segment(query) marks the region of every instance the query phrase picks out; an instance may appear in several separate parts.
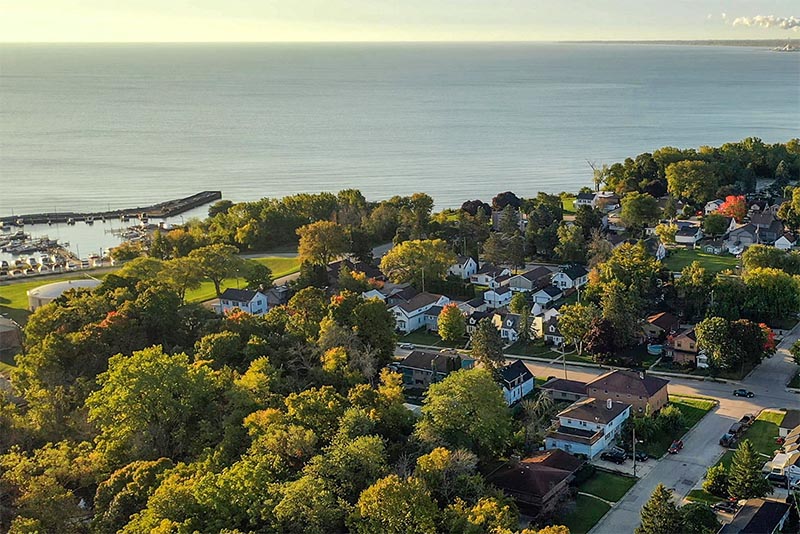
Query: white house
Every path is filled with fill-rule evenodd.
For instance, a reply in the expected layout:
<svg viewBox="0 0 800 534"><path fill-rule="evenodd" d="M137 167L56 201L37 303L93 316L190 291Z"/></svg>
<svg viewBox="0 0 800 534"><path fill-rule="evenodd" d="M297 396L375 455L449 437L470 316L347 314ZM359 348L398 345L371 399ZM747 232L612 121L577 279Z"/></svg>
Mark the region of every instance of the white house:
<svg viewBox="0 0 800 534"><path fill-rule="evenodd" d="M459 277L460 278L466 280L470 279L472 275L477 273L478 269L478 264L472 257L466 256L458 256L457 262L449 267L448 274Z"/></svg>
<svg viewBox="0 0 800 534"><path fill-rule="evenodd" d="M533 375L524 363L520 359L500 369L499 373L502 379L503 392L506 401L509 406L520 400L534 390L535 383L535 379Z"/></svg>
<svg viewBox="0 0 800 534"><path fill-rule="evenodd" d="M784 250L791 250L795 247L797 240L795 236L789 233L785 233L775 241L774 246L779 249Z"/></svg>
<svg viewBox="0 0 800 534"><path fill-rule="evenodd" d="M448 297L441 295L426 293L420 293L408 301L398 303L389 310L395 315L397 330L404 333L409 333L425 326L431 326L431 319L426 314L433 306L442 307L450 302Z"/></svg>
<svg viewBox="0 0 800 534"><path fill-rule="evenodd" d="M625 420L630 417L631 405L609 399L605 401L593 398L588 398L577 402L558 414L558 427L547 434L545 441L545 449L559 449L574 454L582 454L593 460L603 451L613 446Z"/></svg>
<svg viewBox="0 0 800 534"><path fill-rule="evenodd" d="M532 312L531 325L531 330L534 336L538 338L544 338L547 324L551 319L558 316L559 314L557 310L553 308L547 309L542 309L540 304L534 304Z"/></svg>
<svg viewBox="0 0 800 534"><path fill-rule="evenodd" d="M534 293L533 298L534 303L538 303L544 305L550 304L552 302L562 297L563 291L559 288L555 286L550 285Z"/></svg>
<svg viewBox="0 0 800 534"><path fill-rule="evenodd" d="M500 287L502 281L507 277L511 275L510 269L506 268L497 267L492 264L486 263L476 273L470 276L470 282L477 285L487 286L492 289Z"/></svg>
<svg viewBox="0 0 800 534"><path fill-rule="evenodd" d="M519 315L511 313L495 313L492 317L493 324L500 330L501 338L510 343L514 343L519 339L520 317Z"/></svg>
<svg viewBox="0 0 800 534"><path fill-rule="evenodd" d="M499 287L495 289L490 289L484 292L483 297L484 300L487 305L492 308L500 308L509 304L514 294L509 287Z"/></svg>
<svg viewBox="0 0 800 534"><path fill-rule="evenodd" d="M236 308L254 315L263 315L269 311L268 299L266 295L256 290L252 290L228 288L219 296L219 303L215 308L216 312L220 314L225 314Z"/></svg>
<svg viewBox="0 0 800 534"><path fill-rule="evenodd" d="M576 209L582 206L594 207L595 203L595 198L596 194L592 192L589 193L583 192L579 193L573 202L574 206Z"/></svg>
<svg viewBox="0 0 800 534"><path fill-rule="evenodd" d="M503 284L509 287L513 291L517 292L526 291L533 291L548 283L551 276L551 270L545 267L540 266L517 275L512 276Z"/></svg>
<svg viewBox="0 0 800 534"><path fill-rule="evenodd" d="M468 316L475 312L481 312L487 310L487 306L482 296L480 297L476 297L468 301L460 302L457 304L459 308L464 314Z"/></svg>
<svg viewBox="0 0 800 534"><path fill-rule="evenodd" d="M704 214L707 215L711 213L716 212L724 203L724 201L720 199L715 199L706 203L704 209Z"/></svg>
<svg viewBox="0 0 800 534"><path fill-rule="evenodd" d="M564 267L559 271L552 274L552 285L564 290L574 288L578 288L588 283L588 272L585 267L578 265L569 265L571 266Z"/></svg>
<svg viewBox="0 0 800 534"><path fill-rule="evenodd" d="M543 336L545 340L551 342L556 345L562 345L564 342L564 337L561 333L558 327L558 316L551 316L548 320L544 322L544 327Z"/></svg>
<svg viewBox="0 0 800 534"><path fill-rule="evenodd" d="M494 313L486 311L477 311L468 315L466 322L466 331L467 335L471 336L473 332L477 329L478 323L482 320L486 318L493 319Z"/></svg>
<svg viewBox="0 0 800 534"><path fill-rule="evenodd" d="M704 237L700 225L683 224L679 224L675 237L675 243L681 244L694 245Z"/></svg>

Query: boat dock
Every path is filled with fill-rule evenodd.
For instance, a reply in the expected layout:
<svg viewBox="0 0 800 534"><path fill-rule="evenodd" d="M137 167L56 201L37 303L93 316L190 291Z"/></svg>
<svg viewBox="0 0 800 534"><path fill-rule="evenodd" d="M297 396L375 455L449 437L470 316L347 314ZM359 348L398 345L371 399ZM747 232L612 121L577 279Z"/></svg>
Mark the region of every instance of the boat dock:
<svg viewBox="0 0 800 534"><path fill-rule="evenodd" d="M91 224L95 221L114 219L120 219L125 220L133 218L145 219L150 218L165 218L175 216L200 206L213 202L222 198L222 191L204 191L194 195L180 199L166 201L150 206L85 213L81 212L61 212L20 215L15 215L0 217L0 222L3 226L12 225L65 223L86 222Z"/></svg>

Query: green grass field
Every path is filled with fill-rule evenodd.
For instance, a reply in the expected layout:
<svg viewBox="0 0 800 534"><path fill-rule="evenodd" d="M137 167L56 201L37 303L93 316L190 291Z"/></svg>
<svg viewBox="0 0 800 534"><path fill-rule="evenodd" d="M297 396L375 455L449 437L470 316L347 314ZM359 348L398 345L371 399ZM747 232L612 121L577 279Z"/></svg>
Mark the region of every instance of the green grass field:
<svg viewBox="0 0 800 534"><path fill-rule="evenodd" d="M515 355L553 359L558 355L550 349L550 347L546 346L542 340L535 340L527 343L521 341L517 341L506 349L505 350L506 353Z"/></svg>
<svg viewBox="0 0 800 534"><path fill-rule="evenodd" d="M298 258L275 257L265 257L252 260L263 264L271 269L275 279L298 272L300 267L300 262ZM212 282L208 281L202 283L200 287L196 289L187 291L186 296L186 300L192 302L201 302L212 299L216 297L215 289ZM223 281L221 285L222 290L229 288L235 288L244 287L245 281L240 278L231 278Z"/></svg>
<svg viewBox="0 0 800 534"><path fill-rule="evenodd" d="M569 197L564 197L560 200L562 200L562 210L565 215L573 214L577 213L576 212L574 204L574 201L577 197L571 196Z"/></svg>
<svg viewBox="0 0 800 534"><path fill-rule="evenodd" d="M592 477L578 486L578 490L601 498L608 501L617 502L625 495L636 482L636 478L601 471L597 471Z"/></svg>
<svg viewBox="0 0 800 534"><path fill-rule="evenodd" d="M723 455L718 461L715 465L722 465L725 469L729 469L731 465L734 452L734 450L727 450Z"/></svg>
<svg viewBox="0 0 800 534"><path fill-rule="evenodd" d="M779 425L785 416L785 412L766 410L759 414L754 424L744 433L743 439L748 439L753 445L756 451L766 457L772 457L774 452L778 447L776 443L776 439L779 434Z"/></svg>
<svg viewBox="0 0 800 534"><path fill-rule="evenodd" d="M679 272L694 261L698 261L708 272L715 273L728 269L737 269L739 261L736 257L729 255L716 255L703 252L699 250L687 249L679 249L671 252L669 256L664 261L664 265L672 271Z"/></svg>
<svg viewBox="0 0 800 534"><path fill-rule="evenodd" d="M713 400L697 397L686 397L670 395L670 404L675 406L680 410L684 417L684 425L677 435L669 435L661 432L657 437L649 440L641 446L651 457L659 458L665 454L673 440L678 439L684 435L687 431L700 421L716 404Z"/></svg>
<svg viewBox="0 0 800 534"><path fill-rule="evenodd" d="M571 534L585 534L608 512L610 506L601 500L585 495L576 495L575 509L561 516L555 523L566 525L568 527Z"/></svg>

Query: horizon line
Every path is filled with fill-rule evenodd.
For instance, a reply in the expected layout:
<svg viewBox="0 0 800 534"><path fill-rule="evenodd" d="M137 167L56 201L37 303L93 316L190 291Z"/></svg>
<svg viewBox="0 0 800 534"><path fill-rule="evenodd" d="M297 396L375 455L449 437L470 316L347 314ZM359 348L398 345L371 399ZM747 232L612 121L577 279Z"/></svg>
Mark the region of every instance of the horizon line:
<svg viewBox="0 0 800 534"><path fill-rule="evenodd" d="M9 44L153 44L471 44L475 43L484 44L510 44L541 43L567 44L578 43L626 43L635 44L694 43L703 43L768 42L781 41L785 38L762 38L716 39L712 38L690 39L577 39L541 40L537 39L477 40L390 40L383 41L369 40L324 40L314 41L290 40L262 41L258 40L242 41L231 41L227 40L209 41L4 41L0 40L0 45ZM789 36L786 40L792 40Z"/></svg>

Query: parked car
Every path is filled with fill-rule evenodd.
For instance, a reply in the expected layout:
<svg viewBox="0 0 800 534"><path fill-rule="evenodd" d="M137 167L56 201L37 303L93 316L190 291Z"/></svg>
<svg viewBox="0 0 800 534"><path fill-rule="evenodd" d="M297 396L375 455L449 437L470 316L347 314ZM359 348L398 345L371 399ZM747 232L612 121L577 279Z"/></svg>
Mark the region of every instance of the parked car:
<svg viewBox="0 0 800 534"><path fill-rule="evenodd" d="M733 391L733 395L738 397L742 397L753 398L755 394L751 391L744 389L737 389Z"/></svg>
<svg viewBox="0 0 800 534"><path fill-rule="evenodd" d="M733 514L737 511L739 507L736 502L728 501L722 501L712 504L711 508L716 511L720 511Z"/></svg>
<svg viewBox="0 0 800 534"><path fill-rule="evenodd" d="M649 455L645 452L641 451L637 451L635 455L636 460L639 462L644 462L648 460L649 459Z"/></svg>
<svg viewBox="0 0 800 534"><path fill-rule="evenodd" d="M722 436L719 441L719 444L724 447L731 448L735 447L737 440L737 436L729 432Z"/></svg>
<svg viewBox="0 0 800 534"><path fill-rule="evenodd" d="M683 444L682 440L674 440L668 450L669 454L676 454L683 448Z"/></svg>
<svg viewBox="0 0 800 534"><path fill-rule="evenodd" d="M399 345L399 348L406 350L411 350L415 349L415 345L411 343L403 343Z"/></svg>
<svg viewBox="0 0 800 534"><path fill-rule="evenodd" d="M610 461L617 464L621 464L625 462L627 456L623 451L612 449L605 451L600 456L602 460Z"/></svg>
<svg viewBox="0 0 800 534"><path fill-rule="evenodd" d="M768 473L765 477L772 485L781 488L788 488L788 480L787 476L775 473Z"/></svg>
<svg viewBox="0 0 800 534"><path fill-rule="evenodd" d="M737 422L732 425L731 426L728 431L728 434L738 435L746 430L746 426L742 424Z"/></svg>
<svg viewBox="0 0 800 534"><path fill-rule="evenodd" d="M752 425L755 420L755 416L752 414L745 414L739 421L739 423L748 426Z"/></svg>

